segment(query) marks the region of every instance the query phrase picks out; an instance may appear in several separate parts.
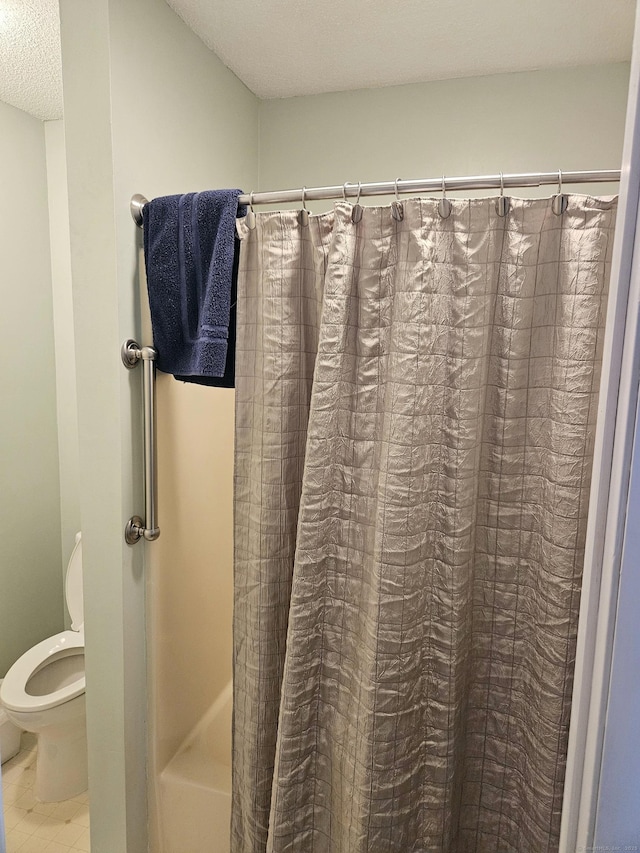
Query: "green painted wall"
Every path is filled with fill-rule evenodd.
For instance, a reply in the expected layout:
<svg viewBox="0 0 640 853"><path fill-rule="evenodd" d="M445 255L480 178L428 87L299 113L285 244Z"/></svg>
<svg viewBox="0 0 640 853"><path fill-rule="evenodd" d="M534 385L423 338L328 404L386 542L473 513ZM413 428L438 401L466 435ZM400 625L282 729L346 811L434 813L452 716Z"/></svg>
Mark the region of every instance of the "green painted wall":
<svg viewBox="0 0 640 853"><path fill-rule="evenodd" d="M64 628L57 424L56 419L56 384L44 125L41 121L0 101L0 365L0 585L0 676L4 675L11 664L32 645Z"/></svg>
<svg viewBox="0 0 640 853"><path fill-rule="evenodd" d="M329 185L408 178L517 172L618 168L621 160L629 65L619 64L498 75L266 101L260 103L260 190L302 186ZM573 187L573 191L600 194L617 192L617 185ZM554 189L519 190L518 195L549 195ZM329 208L329 202L309 204L316 213Z"/></svg>

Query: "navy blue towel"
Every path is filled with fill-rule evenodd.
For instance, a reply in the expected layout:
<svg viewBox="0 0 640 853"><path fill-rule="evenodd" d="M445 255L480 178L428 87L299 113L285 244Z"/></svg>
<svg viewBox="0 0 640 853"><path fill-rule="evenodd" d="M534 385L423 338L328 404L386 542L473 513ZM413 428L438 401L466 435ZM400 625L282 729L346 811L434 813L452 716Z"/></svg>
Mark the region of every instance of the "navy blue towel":
<svg viewBox="0 0 640 853"><path fill-rule="evenodd" d="M235 309L239 245L235 227L236 217L245 215L246 209L236 201L242 190L232 189L159 197L147 203L143 210L145 262L154 341L158 354L157 367L181 380L200 384L233 387L235 354Z"/></svg>

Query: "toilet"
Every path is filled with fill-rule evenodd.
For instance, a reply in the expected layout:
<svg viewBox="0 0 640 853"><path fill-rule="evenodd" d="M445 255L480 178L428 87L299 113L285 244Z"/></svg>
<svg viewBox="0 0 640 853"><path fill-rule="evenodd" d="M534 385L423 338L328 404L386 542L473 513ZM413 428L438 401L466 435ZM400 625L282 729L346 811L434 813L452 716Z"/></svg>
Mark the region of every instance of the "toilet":
<svg viewBox="0 0 640 853"><path fill-rule="evenodd" d="M55 802L72 798L87 789L87 757L85 693L84 637L81 534L78 533L66 573L65 592L68 609L72 621L71 630L63 631L37 644L22 655L8 671L0 687L0 702L10 721L23 730L37 734L36 773L34 793L37 799L46 802Z"/></svg>

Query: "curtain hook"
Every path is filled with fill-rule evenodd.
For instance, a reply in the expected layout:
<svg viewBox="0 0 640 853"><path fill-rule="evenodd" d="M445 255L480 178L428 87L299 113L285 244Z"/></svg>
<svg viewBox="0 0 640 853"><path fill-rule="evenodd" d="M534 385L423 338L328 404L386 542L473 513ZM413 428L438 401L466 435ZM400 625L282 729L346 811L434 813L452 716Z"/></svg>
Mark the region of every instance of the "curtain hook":
<svg viewBox="0 0 640 853"><path fill-rule="evenodd" d="M552 210L555 215L562 215L567 210L568 204L568 196L562 192L562 171L558 169L558 193L552 197Z"/></svg>
<svg viewBox="0 0 640 853"><path fill-rule="evenodd" d="M360 205L361 187L362 186L360 181L358 181L358 192L356 202L353 207L352 212L352 221L355 225L362 219L363 211L363 207Z"/></svg>
<svg viewBox="0 0 640 853"><path fill-rule="evenodd" d="M343 201L347 203L346 188L350 182L346 182L343 184L342 191Z"/></svg>
<svg viewBox="0 0 640 853"><path fill-rule="evenodd" d="M504 217L508 214L510 207L510 199L504 196L504 177L502 172L500 172L500 195L496 202L496 212L499 217Z"/></svg>
<svg viewBox="0 0 640 853"><path fill-rule="evenodd" d="M442 180L442 197L438 204L438 211L441 218L445 219L449 217L451 213L451 203L446 196L446 178L443 173Z"/></svg>
<svg viewBox="0 0 640 853"><path fill-rule="evenodd" d="M250 193L250 206L248 212L247 210L246 219L247 226L250 230L254 230L256 227L256 217L255 212L253 206L253 199L254 193L252 190Z"/></svg>
<svg viewBox="0 0 640 853"><path fill-rule="evenodd" d="M306 187L303 186L302 191L302 200L303 208L299 211L298 216L298 221L300 225L304 227L308 226L309 222L309 212L306 206Z"/></svg>
<svg viewBox="0 0 640 853"><path fill-rule="evenodd" d="M399 222L403 220L404 216L403 206L399 199L398 188L398 183L402 178L396 178L395 182L395 201L392 202L391 207L391 212L393 219Z"/></svg>

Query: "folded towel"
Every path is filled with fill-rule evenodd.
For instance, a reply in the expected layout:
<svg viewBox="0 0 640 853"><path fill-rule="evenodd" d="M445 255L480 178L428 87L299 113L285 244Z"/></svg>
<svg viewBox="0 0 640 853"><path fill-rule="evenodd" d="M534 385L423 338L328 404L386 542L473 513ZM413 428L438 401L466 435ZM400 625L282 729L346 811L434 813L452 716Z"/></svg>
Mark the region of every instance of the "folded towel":
<svg viewBox="0 0 640 853"><path fill-rule="evenodd" d="M245 215L245 207L238 207L239 189L233 189L159 197L146 204L143 210L145 259L154 344L158 351L157 367L184 381L232 388L235 356L235 306L239 245L235 227L236 217Z"/></svg>

